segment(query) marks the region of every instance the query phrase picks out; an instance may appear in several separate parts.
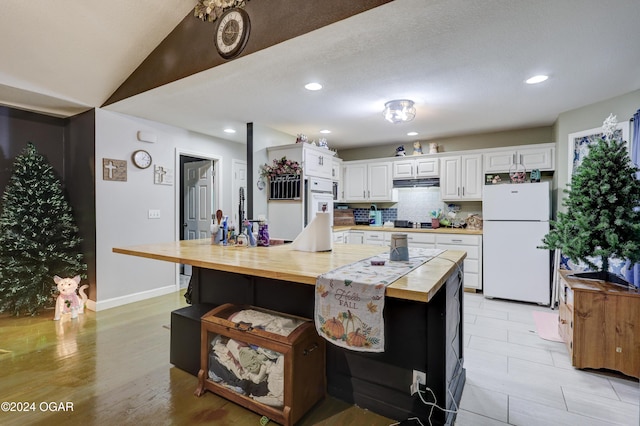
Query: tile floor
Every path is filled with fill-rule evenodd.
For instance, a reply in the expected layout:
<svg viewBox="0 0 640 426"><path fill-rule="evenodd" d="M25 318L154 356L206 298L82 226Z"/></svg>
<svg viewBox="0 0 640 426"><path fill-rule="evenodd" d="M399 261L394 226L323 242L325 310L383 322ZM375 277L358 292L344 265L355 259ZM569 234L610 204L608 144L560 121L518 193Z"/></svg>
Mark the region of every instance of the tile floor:
<svg viewBox="0 0 640 426"><path fill-rule="evenodd" d="M481 294L465 293L464 330L465 342L464 365L467 371L467 378L456 422L457 426L531 425L604 426L616 425L633 426L640 425L640 386L638 380L610 372L574 369L571 365L564 343L543 340L536 335L532 311L558 312L535 305L486 299Z"/></svg>

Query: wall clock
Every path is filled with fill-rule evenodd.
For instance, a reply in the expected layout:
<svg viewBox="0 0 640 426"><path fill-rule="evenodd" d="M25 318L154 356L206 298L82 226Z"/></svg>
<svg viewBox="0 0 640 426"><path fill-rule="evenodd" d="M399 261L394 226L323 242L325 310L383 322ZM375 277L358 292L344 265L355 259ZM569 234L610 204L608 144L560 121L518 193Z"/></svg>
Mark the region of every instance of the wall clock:
<svg viewBox="0 0 640 426"><path fill-rule="evenodd" d="M220 55L224 58L228 59L237 56L245 47L249 37L250 29L250 23L248 14L244 9L236 8L231 8L224 12L217 21L215 40L215 45Z"/></svg>
<svg viewBox="0 0 640 426"><path fill-rule="evenodd" d="M152 161L152 157L147 151L143 150L138 150L133 153L132 158L133 164L137 167L141 169L146 169L151 165Z"/></svg>

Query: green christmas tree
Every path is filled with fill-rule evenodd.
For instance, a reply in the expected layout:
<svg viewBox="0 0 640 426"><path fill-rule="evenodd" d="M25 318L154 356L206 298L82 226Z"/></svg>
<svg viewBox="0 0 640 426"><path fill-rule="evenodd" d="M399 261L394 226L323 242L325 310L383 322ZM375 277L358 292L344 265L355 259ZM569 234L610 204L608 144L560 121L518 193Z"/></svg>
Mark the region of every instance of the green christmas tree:
<svg viewBox="0 0 640 426"><path fill-rule="evenodd" d="M617 124L615 117L610 115L603 125L603 136L594 144L589 147L589 152L572 177L570 188L563 191L568 195L564 201L566 212L559 212L556 221L552 221L552 229L543 239L544 249L561 249L563 254L575 260L581 261L593 270L600 271L599 279L608 279L609 258L627 259L634 263L640 260L640 213L637 209L640 205L640 182L634 177L638 170L630 161L625 142L616 140L614 135ZM601 259L601 266L597 264L597 259Z"/></svg>
<svg viewBox="0 0 640 426"><path fill-rule="evenodd" d="M0 312L10 312L15 315L26 314L36 315L42 308L53 305L54 300L53 295L56 289L53 279L54 275L65 277L79 275L86 277L86 268L80 248L80 240L70 206L65 198L60 181L55 175L52 167L42 155L38 154L33 144L29 143L21 155L15 158L13 173L2 197L0 220Z"/></svg>

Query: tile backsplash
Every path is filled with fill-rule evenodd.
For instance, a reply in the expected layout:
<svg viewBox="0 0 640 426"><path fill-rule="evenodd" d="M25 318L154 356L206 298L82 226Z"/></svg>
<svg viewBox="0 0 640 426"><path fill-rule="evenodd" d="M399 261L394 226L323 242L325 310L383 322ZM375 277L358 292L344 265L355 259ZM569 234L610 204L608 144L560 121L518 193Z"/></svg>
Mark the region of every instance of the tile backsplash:
<svg viewBox="0 0 640 426"><path fill-rule="evenodd" d="M441 197L440 188L436 187L428 188L398 188L398 202L391 208L384 208L378 207L378 211L382 212L382 223L399 219L415 222L430 222L431 218L431 211L440 209L444 215L448 212L448 203L442 201ZM458 220L464 220L471 214L482 214L482 202L465 202L458 202L460 209L456 216ZM370 208L353 208L356 223L368 223Z"/></svg>
<svg viewBox="0 0 640 426"><path fill-rule="evenodd" d="M393 221L398 218L397 213L397 208L377 208L381 213L383 223L389 221ZM370 209L362 208L354 208L354 216L356 223L361 222L369 222L369 215Z"/></svg>
<svg viewBox="0 0 640 426"><path fill-rule="evenodd" d="M398 209L398 218L415 222L427 222L431 220L430 211L441 209L445 212L445 206L442 201L439 187L430 187L428 188L402 188L398 189L398 201L397 205Z"/></svg>

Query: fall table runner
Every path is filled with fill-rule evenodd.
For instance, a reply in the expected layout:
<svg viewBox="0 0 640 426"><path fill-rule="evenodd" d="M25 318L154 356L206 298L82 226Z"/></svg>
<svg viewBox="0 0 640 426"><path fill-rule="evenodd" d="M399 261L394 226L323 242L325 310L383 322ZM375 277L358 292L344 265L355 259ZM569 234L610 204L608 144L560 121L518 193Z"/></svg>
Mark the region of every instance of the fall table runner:
<svg viewBox="0 0 640 426"><path fill-rule="evenodd" d="M315 323L319 334L335 345L357 351L372 352L384 352L384 321L383 314L386 287L398 279L444 251L439 249L426 249L409 247L409 261L390 261L388 252L359 261L336 269L319 276L316 281L315 310ZM371 262L384 261L384 265L375 265Z"/></svg>

